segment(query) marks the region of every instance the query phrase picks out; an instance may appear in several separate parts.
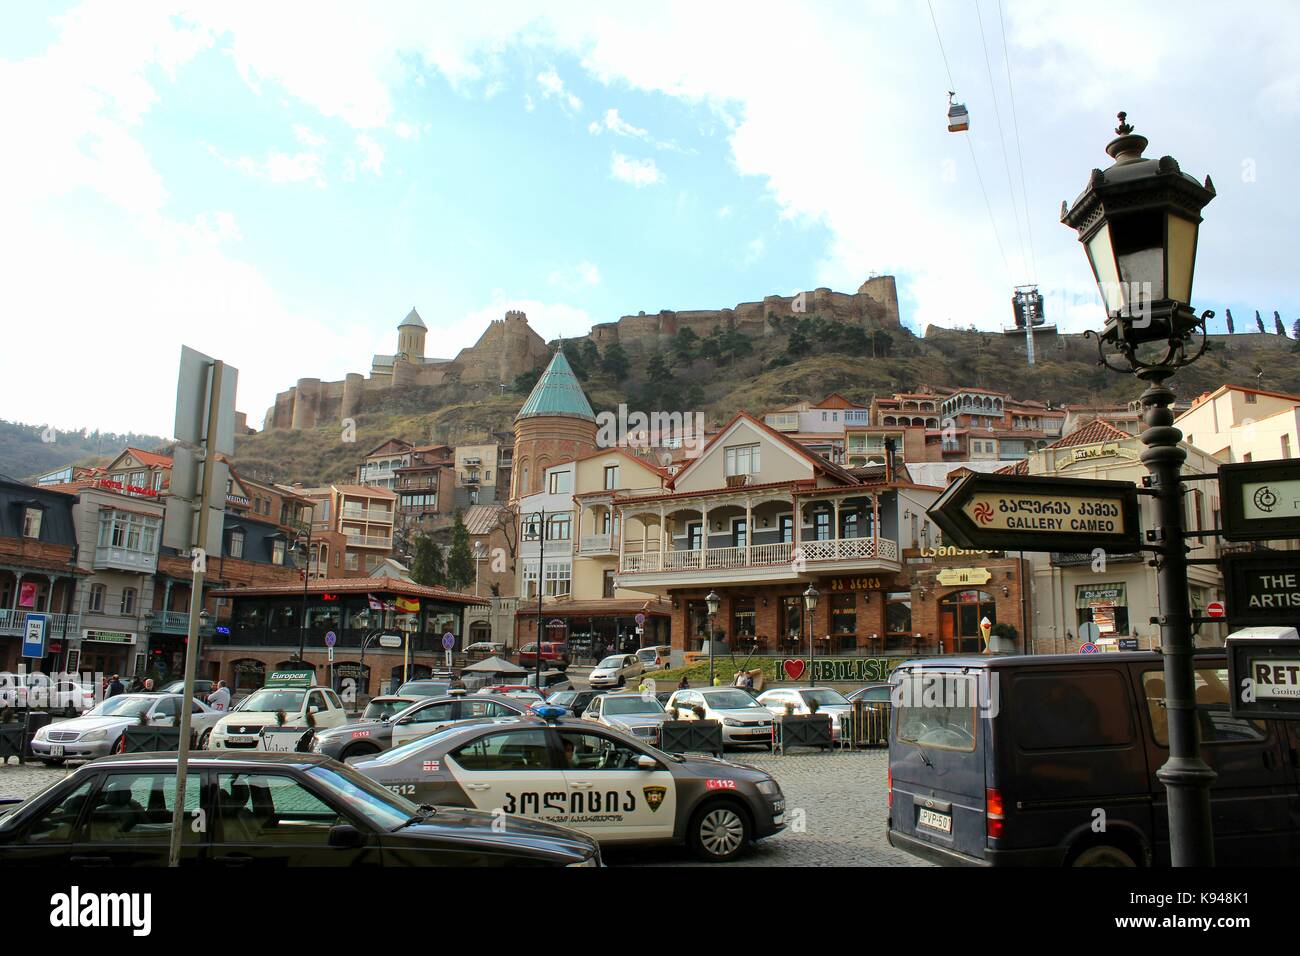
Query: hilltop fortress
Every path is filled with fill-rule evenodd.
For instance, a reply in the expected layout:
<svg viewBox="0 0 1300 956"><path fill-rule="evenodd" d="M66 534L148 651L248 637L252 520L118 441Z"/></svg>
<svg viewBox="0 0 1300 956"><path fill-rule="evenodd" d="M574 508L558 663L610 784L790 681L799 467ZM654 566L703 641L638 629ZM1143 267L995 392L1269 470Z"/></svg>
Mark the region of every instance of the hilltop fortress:
<svg viewBox="0 0 1300 956"><path fill-rule="evenodd" d="M503 319L493 320L474 346L461 350L454 360L424 356L427 327L414 307L398 326L397 351L392 355L373 355L369 377L350 372L342 381L324 382L316 378L300 378L295 386L277 395L275 404L266 411L263 428L299 430L338 423L359 414L366 398L393 390L424 386L512 384L519 374L543 367L552 356L546 342L529 325L524 312L508 311ZM666 348L679 330L687 327L704 338L717 327L759 337L781 334L769 318L819 315L823 318L877 328L901 327L894 276L868 278L853 295L820 288L795 296L772 296L720 310L669 311L621 317L618 321L594 325L589 336L602 350L615 343L636 354Z"/></svg>

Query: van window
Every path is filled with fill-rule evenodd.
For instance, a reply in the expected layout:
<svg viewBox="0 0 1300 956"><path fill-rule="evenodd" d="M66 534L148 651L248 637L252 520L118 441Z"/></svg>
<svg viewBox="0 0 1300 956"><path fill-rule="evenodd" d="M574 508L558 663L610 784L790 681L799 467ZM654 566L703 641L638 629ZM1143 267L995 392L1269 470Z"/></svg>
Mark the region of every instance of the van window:
<svg viewBox="0 0 1300 956"><path fill-rule="evenodd" d="M973 675L910 672L903 675L896 694L897 722L896 739L924 747L947 750L973 751L975 747L975 718L978 699L977 682Z"/></svg>
<svg viewBox="0 0 1300 956"><path fill-rule="evenodd" d="M1037 673L1016 675L1007 699L1013 710L1012 723L1017 746L1023 751L1054 750L1126 745L1133 741L1132 715L1124 675L1116 671L1102 671L1093 673Z"/></svg>
<svg viewBox="0 0 1300 956"><path fill-rule="evenodd" d="M1200 667L1195 670L1195 694L1198 735L1202 743L1256 742L1266 738L1266 724L1260 720L1249 720L1232 716L1230 712L1230 692L1227 668ZM1143 671L1143 687L1156 743L1163 747L1168 747L1168 718L1165 696L1165 682L1163 670Z"/></svg>

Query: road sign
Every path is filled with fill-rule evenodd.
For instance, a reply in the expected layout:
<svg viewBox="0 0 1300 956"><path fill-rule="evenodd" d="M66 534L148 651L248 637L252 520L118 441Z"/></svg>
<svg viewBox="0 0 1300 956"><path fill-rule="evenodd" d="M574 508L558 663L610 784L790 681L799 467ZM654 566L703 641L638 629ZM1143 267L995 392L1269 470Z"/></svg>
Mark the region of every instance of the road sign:
<svg viewBox="0 0 1300 956"><path fill-rule="evenodd" d="M1223 564L1227 602L1235 626L1276 625L1295 625L1300 619L1300 553L1287 551L1225 556Z"/></svg>
<svg viewBox="0 0 1300 956"><path fill-rule="evenodd" d="M1100 652L1097 644L1090 642L1086 642L1080 646L1079 652L1083 654L1091 654Z"/></svg>
<svg viewBox="0 0 1300 956"><path fill-rule="evenodd" d="M328 648L333 648L337 641L337 636L335 632L331 630L326 633L324 639L325 643Z"/></svg>
<svg viewBox="0 0 1300 956"><path fill-rule="evenodd" d="M40 659L46 657L46 648L48 617L44 614L28 612L24 625L21 657Z"/></svg>
<svg viewBox="0 0 1300 956"><path fill-rule="evenodd" d="M206 437L213 358L183 345L179 367L173 438L185 444L196 447L200 446ZM217 431L214 451L222 455L234 456L235 401L237 388L237 370L226 364L223 374L221 392L217 397L220 409L217 421ZM224 485L220 490L224 499Z"/></svg>
<svg viewBox="0 0 1300 956"><path fill-rule="evenodd" d="M449 631L443 634L442 639L442 646L444 650L449 651L453 650L455 645L455 635Z"/></svg>
<svg viewBox="0 0 1300 956"><path fill-rule="evenodd" d="M381 647L392 649L403 647L403 639L400 634L386 633L380 636L378 642Z"/></svg>
<svg viewBox="0 0 1300 956"><path fill-rule="evenodd" d="M1208 604L1205 609L1206 616L1213 618L1222 618L1226 616L1226 609L1222 602L1215 601Z"/></svg>
<svg viewBox="0 0 1300 956"><path fill-rule="evenodd" d="M638 627L644 626L646 619L646 615L643 613L638 613L635 617L635 622Z"/></svg>
<svg viewBox="0 0 1300 956"><path fill-rule="evenodd" d="M334 660L335 650L334 645L329 645L327 648L327 661L332 664Z"/></svg>
<svg viewBox="0 0 1300 956"><path fill-rule="evenodd" d="M1122 552L1141 548L1136 484L1130 482L969 473L950 486L927 512L943 532L945 541L969 549L1090 552L1095 549Z"/></svg>
<svg viewBox="0 0 1300 956"><path fill-rule="evenodd" d="M1252 541L1300 537L1300 472L1292 460L1281 460L1272 462L1223 465L1217 470L1222 508L1223 537L1231 541Z"/></svg>

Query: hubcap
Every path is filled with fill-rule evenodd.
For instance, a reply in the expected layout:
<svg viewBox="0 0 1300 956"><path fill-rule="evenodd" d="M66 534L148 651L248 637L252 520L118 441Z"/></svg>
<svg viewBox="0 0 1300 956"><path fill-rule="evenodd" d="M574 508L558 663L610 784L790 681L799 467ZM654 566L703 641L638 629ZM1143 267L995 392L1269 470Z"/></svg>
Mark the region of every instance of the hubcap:
<svg viewBox="0 0 1300 956"><path fill-rule="evenodd" d="M701 824L700 831L701 842L709 853L716 856L724 856L734 852L740 845L743 838L744 826L737 813L731 809L721 808L712 811L706 815Z"/></svg>

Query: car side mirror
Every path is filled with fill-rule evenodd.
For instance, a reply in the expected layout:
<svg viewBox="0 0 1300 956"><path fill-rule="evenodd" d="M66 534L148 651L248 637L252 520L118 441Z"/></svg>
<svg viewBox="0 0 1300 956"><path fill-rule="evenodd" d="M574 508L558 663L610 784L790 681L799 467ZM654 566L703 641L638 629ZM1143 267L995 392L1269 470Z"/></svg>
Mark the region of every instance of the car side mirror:
<svg viewBox="0 0 1300 956"><path fill-rule="evenodd" d="M365 836L353 826L346 824L339 824L330 829L328 843L330 847L349 849L359 848L365 844Z"/></svg>
<svg viewBox="0 0 1300 956"><path fill-rule="evenodd" d="M658 761L648 755L639 755L636 761L636 765L638 769L646 771L652 771L658 768Z"/></svg>

